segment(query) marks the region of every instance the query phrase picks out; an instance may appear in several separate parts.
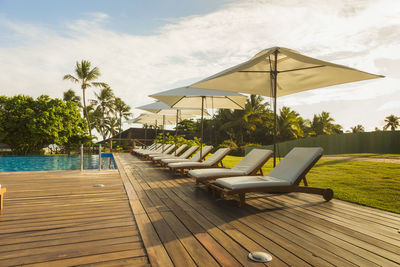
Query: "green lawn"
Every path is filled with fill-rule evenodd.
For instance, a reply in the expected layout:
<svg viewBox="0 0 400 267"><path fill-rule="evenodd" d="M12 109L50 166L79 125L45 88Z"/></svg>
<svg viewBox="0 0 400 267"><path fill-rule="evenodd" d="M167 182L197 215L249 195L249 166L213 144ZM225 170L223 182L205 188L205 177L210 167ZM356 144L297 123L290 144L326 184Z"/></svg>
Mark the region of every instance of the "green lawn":
<svg viewBox="0 0 400 267"><path fill-rule="evenodd" d="M325 156L333 157L337 156L338 157L353 157L372 158L376 158L395 159L400 159L400 154L385 154L367 153L358 153L354 154L343 154L331 155L327 155Z"/></svg>
<svg viewBox="0 0 400 267"><path fill-rule="evenodd" d="M391 163L381 163L357 161L348 161L325 159L321 159L307 175L307 179L309 186L320 187L329 187L333 189L335 198L389 211L393 212L400 213L400 165ZM223 161L224 166L231 168L242 158L228 155ZM272 168L272 160L271 158L263 168L264 175L267 175Z"/></svg>

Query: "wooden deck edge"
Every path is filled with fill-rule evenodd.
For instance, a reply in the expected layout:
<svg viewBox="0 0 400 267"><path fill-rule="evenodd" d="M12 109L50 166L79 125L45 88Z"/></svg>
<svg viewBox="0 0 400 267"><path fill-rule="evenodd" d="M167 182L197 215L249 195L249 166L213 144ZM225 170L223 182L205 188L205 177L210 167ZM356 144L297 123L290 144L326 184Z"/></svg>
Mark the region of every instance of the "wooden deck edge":
<svg viewBox="0 0 400 267"><path fill-rule="evenodd" d="M174 266L169 256L156 231L153 226L149 217L141 203L136 192L128 178L125 170L117 154L113 152L113 156L117 165L119 173L129 200L129 204L138 227L140 236L141 236L151 265L154 266Z"/></svg>

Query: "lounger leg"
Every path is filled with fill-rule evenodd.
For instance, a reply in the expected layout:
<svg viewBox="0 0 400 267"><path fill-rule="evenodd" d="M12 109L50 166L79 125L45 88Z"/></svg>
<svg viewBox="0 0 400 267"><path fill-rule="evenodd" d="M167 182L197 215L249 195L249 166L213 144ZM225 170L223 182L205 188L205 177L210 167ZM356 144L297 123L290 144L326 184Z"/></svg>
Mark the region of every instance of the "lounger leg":
<svg viewBox="0 0 400 267"><path fill-rule="evenodd" d="M293 191L298 192L300 192L314 194L322 195L323 197L326 201L330 201L333 197L333 190L329 188L324 189L324 188L306 187L298 187Z"/></svg>
<svg viewBox="0 0 400 267"><path fill-rule="evenodd" d="M239 207L243 207L245 204L245 193L240 193L239 196Z"/></svg>

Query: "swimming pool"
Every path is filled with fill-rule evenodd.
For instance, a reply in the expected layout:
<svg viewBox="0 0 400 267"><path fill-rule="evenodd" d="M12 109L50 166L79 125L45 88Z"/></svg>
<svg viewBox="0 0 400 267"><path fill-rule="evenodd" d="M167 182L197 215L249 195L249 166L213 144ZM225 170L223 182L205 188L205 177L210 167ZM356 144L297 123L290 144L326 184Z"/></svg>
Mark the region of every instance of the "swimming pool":
<svg viewBox="0 0 400 267"><path fill-rule="evenodd" d="M78 155L69 156L65 155L41 155L39 156L0 156L0 172L30 171L41 171L64 170L80 170L80 156ZM84 169L99 169L99 155L84 155L83 160L83 165ZM116 169L116 165L113 157L111 153L102 153L102 169Z"/></svg>

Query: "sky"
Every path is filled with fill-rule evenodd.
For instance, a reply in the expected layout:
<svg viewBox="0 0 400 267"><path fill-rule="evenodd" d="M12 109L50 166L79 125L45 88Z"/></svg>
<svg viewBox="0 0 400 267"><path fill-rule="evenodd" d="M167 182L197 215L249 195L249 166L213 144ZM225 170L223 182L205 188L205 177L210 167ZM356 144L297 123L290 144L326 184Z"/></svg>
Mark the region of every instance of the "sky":
<svg viewBox="0 0 400 267"><path fill-rule="evenodd" d="M318 89L278 98L278 107L287 106L299 112L302 117L312 119L313 115L326 111L346 130L360 123L368 131L383 127L385 117L392 114L400 117L400 1L396 0L178 0L112 0L61 1L39 0L0 0L0 94L9 96L20 94L36 97L43 94L62 98L63 92L71 88L81 95L79 85L61 79L66 74L73 74L76 61L87 60L100 69L101 75L99 81L107 82L118 96L131 106L135 116L143 112L134 108L154 101L147 95L178 87L185 86L249 59L262 49L278 46L294 49L305 55L385 76L384 78ZM101 89L89 89L86 98L90 99Z"/></svg>

